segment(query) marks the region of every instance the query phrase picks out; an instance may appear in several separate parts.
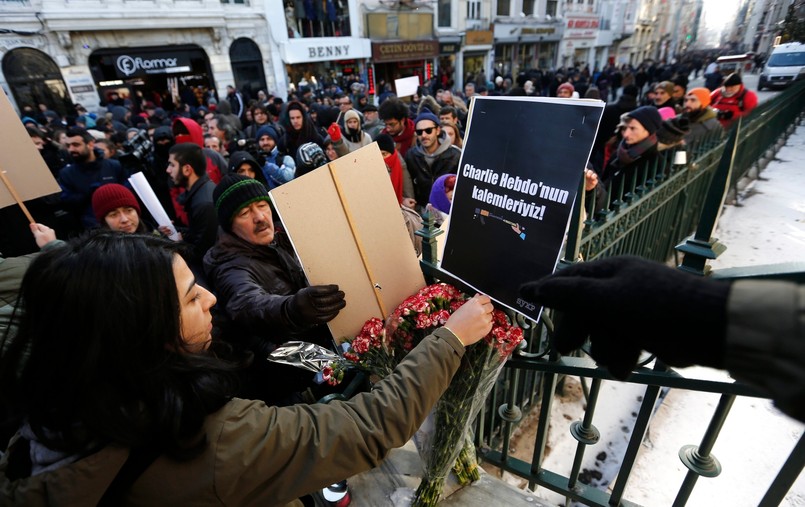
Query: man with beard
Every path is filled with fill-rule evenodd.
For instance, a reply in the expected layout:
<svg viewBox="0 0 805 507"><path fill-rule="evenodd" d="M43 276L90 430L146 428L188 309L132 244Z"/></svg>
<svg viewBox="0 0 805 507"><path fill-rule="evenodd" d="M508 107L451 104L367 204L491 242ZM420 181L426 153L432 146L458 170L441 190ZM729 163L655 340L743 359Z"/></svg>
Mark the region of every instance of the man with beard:
<svg viewBox="0 0 805 507"><path fill-rule="evenodd" d="M450 173L456 174L461 154L461 150L452 144L448 136L441 131L439 118L434 114L428 111L424 111L417 116L415 123L415 132L419 141L417 145L406 153L404 159L414 185L415 199L418 207L423 207L428 203L432 185L439 176Z"/></svg>
<svg viewBox="0 0 805 507"><path fill-rule="evenodd" d="M323 146L323 139L316 130L315 126L307 113L305 106L299 102L294 101L289 103L287 110L287 127L284 139L282 144L285 150L288 154L295 155L299 147L311 141L319 146Z"/></svg>
<svg viewBox="0 0 805 507"><path fill-rule="evenodd" d="M720 128L716 113L710 106L710 91L706 88L699 87L691 89L684 97L684 114L688 119L690 123L690 131L685 137L685 141L687 145L694 145L709 133Z"/></svg>
<svg viewBox="0 0 805 507"><path fill-rule="evenodd" d="M286 404L300 401L292 395L308 386L310 375L298 369L267 362L263 359L281 343L290 340L300 340L330 346L333 341L325 323L333 319L346 304L343 292L335 285L308 286L302 269L296 258L288 236L275 228L267 190L259 181L235 174L229 174L223 178L213 195L220 228L216 244L204 257L204 268L218 300L215 322L223 339L233 344L236 349L253 353L256 359L244 374L240 396L276 404Z"/></svg>
<svg viewBox="0 0 805 507"><path fill-rule="evenodd" d="M405 157L406 152L415 145L416 141L414 122L408 116L408 108L403 102L396 98L390 98L380 104L379 109L379 115L385 124L385 128L380 132L391 135L394 140L396 148L401 157Z"/></svg>
<svg viewBox="0 0 805 507"><path fill-rule="evenodd" d="M188 219L188 227L177 227L181 239L193 246L193 256L190 266L196 276L200 278L203 273L201 268L204 255L214 244L218 225L217 218L213 204L213 193L215 186L206 173L207 161L201 147L192 143L181 143L173 146L169 151L168 165L166 170L175 186L186 189L178 198L183 207ZM164 234L169 235L169 229L163 226L159 230Z"/></svg>
<svg viewBox="0 0 805 507"><path fill-rule="evenodd" d="M67 210L75 216L86 229L98 227L98 223L92 210L91 199L93 191L105 183L116 183L127 185L127 174L118 161L104 158L103 152L95 147L95 138L84 129L80 128L74 128L67 131L68 143L68 150L74 162L66 166L60 171L58 180L62 189L61 200Z"/></svg>

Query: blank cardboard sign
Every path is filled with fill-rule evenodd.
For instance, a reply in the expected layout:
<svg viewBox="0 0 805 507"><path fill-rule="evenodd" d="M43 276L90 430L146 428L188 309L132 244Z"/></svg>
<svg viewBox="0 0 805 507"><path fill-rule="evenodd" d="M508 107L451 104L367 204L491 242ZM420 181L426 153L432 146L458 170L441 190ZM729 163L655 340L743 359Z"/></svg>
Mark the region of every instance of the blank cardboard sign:
<svg viewBox="0 0 805 507"><path fill-rule="evenodd" d="M375 142L275 189L270 193L311 285L336 283L345 292L347 305L329 325L330 331L337 341L356 336L365 322L372 317L385 318L406 298L426 285L384 162Z"/></svg>
<svg viewBox="0 0 805 507"><path fill-rule="evenodd" d="M47 195L60 192L60 188L16 113L4 91L0 87L0 124L4 125L3 134L0 138L0 171L4 171L7 180L15 189L21 200L26 201ZM0 209L17 203L4 183L0 183Z"/></svg>

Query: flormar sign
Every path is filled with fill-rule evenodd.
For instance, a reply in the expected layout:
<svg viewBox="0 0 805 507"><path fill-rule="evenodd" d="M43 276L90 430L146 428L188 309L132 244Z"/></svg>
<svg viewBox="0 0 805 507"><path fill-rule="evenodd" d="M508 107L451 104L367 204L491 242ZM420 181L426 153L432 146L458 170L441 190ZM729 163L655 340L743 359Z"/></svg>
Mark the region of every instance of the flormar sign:
<svg viewBox="0 0 805 507"><path fill-rule="evenodd" d="M129 55L120 55L116 61L116 66L119 72L128 77L141 72L150 73L167 73L169 70L177 67L178 58L162 58L144 59L140 57L133 57Z"/></svg>
<svg viewBox="0 0 805 507"><path fill-rule="evenodd" d="M412 41L381 43L372 43L372 57L375 62L385 62L400 61L432 58L439 55L439 45L438 41Z"/></svg>

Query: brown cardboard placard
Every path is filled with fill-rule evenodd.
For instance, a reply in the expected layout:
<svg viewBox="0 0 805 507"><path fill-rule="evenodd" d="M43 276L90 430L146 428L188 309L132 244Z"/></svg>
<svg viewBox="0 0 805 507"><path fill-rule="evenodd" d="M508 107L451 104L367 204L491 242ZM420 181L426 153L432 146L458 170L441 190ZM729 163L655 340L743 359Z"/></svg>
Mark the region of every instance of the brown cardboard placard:
<svg viewBox="0 0 805 507"><path fill-rule="evenodd" d="M0 138L0 171L5 171L5 176L23 202L62 191L60 187L54 178L14 110L4 91L0 87L0 122L4 127L3 134ZM0 183L0 209L17 203L5 184Z"/></svg>
<svg viewBox="0 0 805 507"><path fill-rule="evenodd" d="M357 335L365 321L372 317L385 318L405 299L423 287L425 282L383 160L375 142L271 191L271 196L311 285L336 283L345 292L347 305L328 325L337 342Z"/></svg>

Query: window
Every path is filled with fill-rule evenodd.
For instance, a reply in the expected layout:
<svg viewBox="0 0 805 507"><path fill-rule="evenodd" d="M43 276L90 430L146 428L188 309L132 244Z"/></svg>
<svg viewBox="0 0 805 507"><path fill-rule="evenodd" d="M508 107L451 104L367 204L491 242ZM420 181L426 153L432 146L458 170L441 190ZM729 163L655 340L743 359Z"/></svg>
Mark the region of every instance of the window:
<svg viewBox="0 0 805 507"><path fill-rule="evenodd" d="M548 0L546 6L546 14L552 16L552 17L556 17L557 11L557 0Z"/></svg>
<svg viewBox="0 0 805 507"><path fill-rule="evenodd" d="M438 0L438 27L452 27L451 12L451 0Z"/></svg>
<svg viewBox="0 0 805 507"><path fill-rule="evenodd" d="M498 0L497 5L497 16L509 16L511 11L510 6L510 0Z"/></svg>
<svg viewBox="0 0 805 507"><path fill-rule="evenodd" d="M221 0L222 5L223 4L237 4L246 5L248 4L247 0Z"/></svg>
<svg viewBox="0 0 805 507"><path fill-rule="evenodd" d="M467 0L467 19L481 19L481 0Z"/></svg>
<svg viewBox="0 0 805 507"><path fill-rule="evenodd" d="M523 8L522 12L526 15L533 15L535 14L534 10L535 6L535 0L523 0Z"/></svg>

